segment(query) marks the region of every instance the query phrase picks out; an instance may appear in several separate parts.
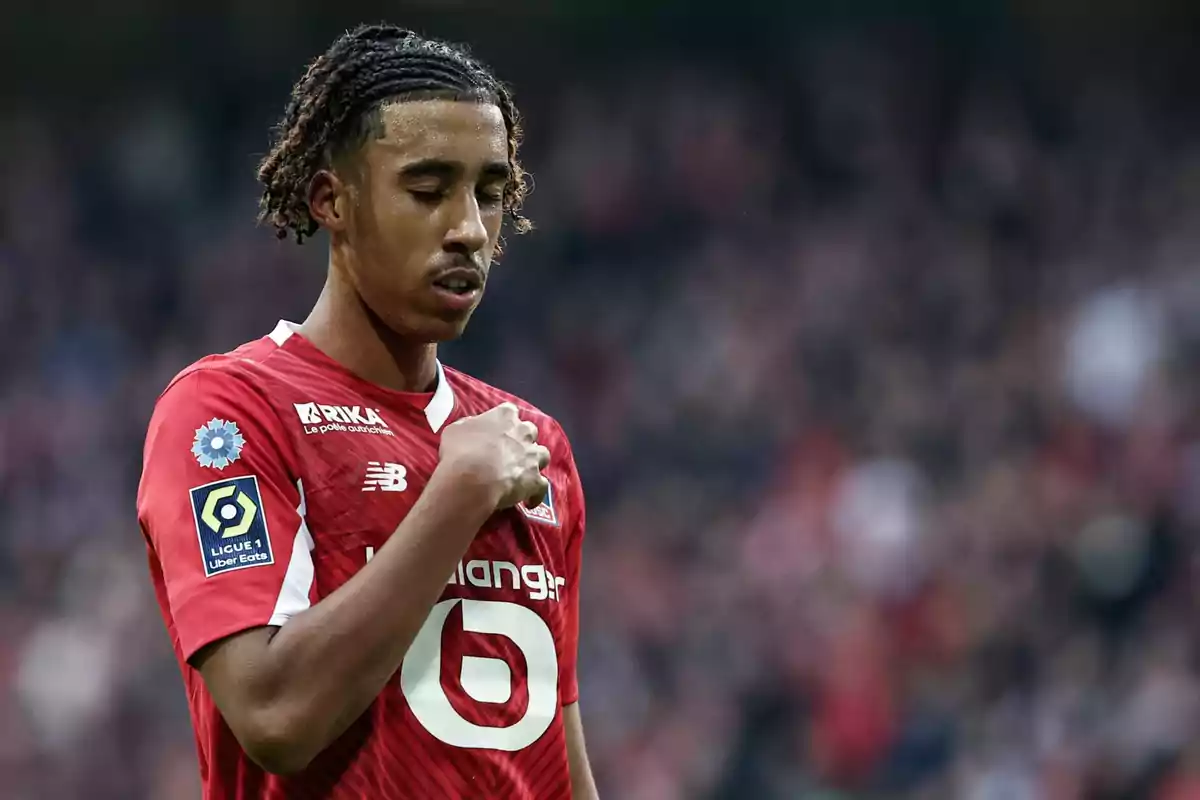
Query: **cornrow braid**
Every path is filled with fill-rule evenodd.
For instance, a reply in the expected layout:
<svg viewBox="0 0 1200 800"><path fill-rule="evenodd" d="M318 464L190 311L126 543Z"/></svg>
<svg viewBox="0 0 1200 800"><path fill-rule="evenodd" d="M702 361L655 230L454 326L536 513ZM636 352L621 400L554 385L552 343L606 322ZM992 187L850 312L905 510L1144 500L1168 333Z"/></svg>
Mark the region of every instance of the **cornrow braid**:
<svg viewBox="0 0 1200 800"><path fill-rule="evenodd" d="M508 133L507 152L511 173L503 195L503 209L518 234L530 230L533 224L519 213L528 190L527 177L517 158L522 136L521 119L508 88L463 47L429 39L395 25L363 25L337 38L325 53L314 60L294 87L276 132L273 146L258 168L258 180L263 184L258 221L272 225L281 240L293 234L299 244L316 233L319 226L310 213L307 201L308 185L319 170L330 166L336 157L362 145L370 133L379 129L378 113L384 103L399 100L444 99L495 103L499 108Z"/></svg>

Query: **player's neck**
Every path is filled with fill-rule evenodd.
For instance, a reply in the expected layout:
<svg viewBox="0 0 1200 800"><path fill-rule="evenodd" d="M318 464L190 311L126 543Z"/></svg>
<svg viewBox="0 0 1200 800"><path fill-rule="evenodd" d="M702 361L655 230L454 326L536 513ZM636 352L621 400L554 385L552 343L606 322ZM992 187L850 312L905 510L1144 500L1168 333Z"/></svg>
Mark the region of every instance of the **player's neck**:
<svg viewBox="0 0 1200 800"><path fill-rule="evenodd" d="M317 348L364 380L396 391L413 392L432 391L436 382L436 345L431 343L416 343L404 340L388 328L365 307L352 287L344 286L331 275L316 303L300 329L301 334Z"/></svg>

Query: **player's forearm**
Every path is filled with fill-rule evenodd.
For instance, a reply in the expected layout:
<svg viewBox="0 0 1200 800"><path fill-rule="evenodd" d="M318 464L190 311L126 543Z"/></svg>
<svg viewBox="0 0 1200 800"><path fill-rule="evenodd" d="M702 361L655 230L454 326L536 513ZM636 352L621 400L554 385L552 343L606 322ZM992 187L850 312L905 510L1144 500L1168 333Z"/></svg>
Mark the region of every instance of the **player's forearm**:
<svg viewBox="0 0 1200 800"><path fill-rule="evenodd" d="M374 558L347 583L278 630L268 646L263 686L271 687L269 704L277 726L285 730L280 746L287 748L286 763L303 767L361 715L395 673L459 560L496 505L490 490L447 468L439 468L408 516Z"/></svg>

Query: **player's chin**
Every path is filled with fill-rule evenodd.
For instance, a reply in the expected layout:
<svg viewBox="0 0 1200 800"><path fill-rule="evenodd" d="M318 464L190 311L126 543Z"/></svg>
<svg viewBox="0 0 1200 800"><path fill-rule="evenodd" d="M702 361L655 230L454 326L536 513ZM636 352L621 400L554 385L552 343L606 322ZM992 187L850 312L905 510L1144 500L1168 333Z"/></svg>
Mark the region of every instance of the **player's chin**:
<svg viewBox="0 0 1200 800"><path fill-rule="evenodd" d="M442 309L425 315L420 324L421 338L426 341L433 342L451 341L457 339L463 335L475 308L466 310L452 312Z"/></svg>
<svg viewBox="0 0 1200 800"><path fill-rule="evenodd" d="M393 304L391 313L381 315L387 327L403 338L416 341L434 343L453 340L462 336L478 304L479 296L473 298L474 302L466 303L461 302L451 303L438 302L436 297L421 296L406 298L407 302Z"/></svg>
<svg viewBox="0 0 1200 800"><path fill-rule="evenodd" d="M482 297L482 291L475 291L471 297L451 298L437 298L424 309L424 326L428 327L432 341L444 341L458 338L465 330ZM447 300L447 302L436 302L436 300Z"/></svg>
<svg viewBox="0 0 1200 800"><path fill-rule="evenodd" d="M430 325L426 340L433 342L442 342L456 340L462 336L468 324L470 315L456 320L440 320Z"/></svg>

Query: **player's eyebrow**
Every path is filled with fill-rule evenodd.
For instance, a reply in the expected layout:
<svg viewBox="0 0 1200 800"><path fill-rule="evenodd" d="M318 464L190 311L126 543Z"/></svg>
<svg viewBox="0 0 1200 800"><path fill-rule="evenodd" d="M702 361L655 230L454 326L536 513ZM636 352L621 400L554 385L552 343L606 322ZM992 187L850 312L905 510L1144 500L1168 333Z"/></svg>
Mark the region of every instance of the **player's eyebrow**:
<svg viewBox="0 0 1200 800"><path fill-rule="evenodd" d="M448 181L452 181L461 177L465 169L463 163L436 158L427 158L412 162L401 168L400 173L404 179L435 178ZM485 181L498 180L507 181L511 175L511 170L508 164L504 162L487 162L480 171L480 178Z"/></svg>
<svg viewBox="0 0 1200 800"><path fill-rule="evenodd" d="M481 170L481 178L486 181L508 181L512 174L512 171L508 163L504 162L489 162Z"/></svg>
<svg viewBox="0 0 1200 800"><path fill-rule="evenodd" d="M446 180L452 180L463 173L463 164L442 159L428 158L418 160L405 165L400 171L402 177L412 179L428 177L440 178Z"/></svg>

